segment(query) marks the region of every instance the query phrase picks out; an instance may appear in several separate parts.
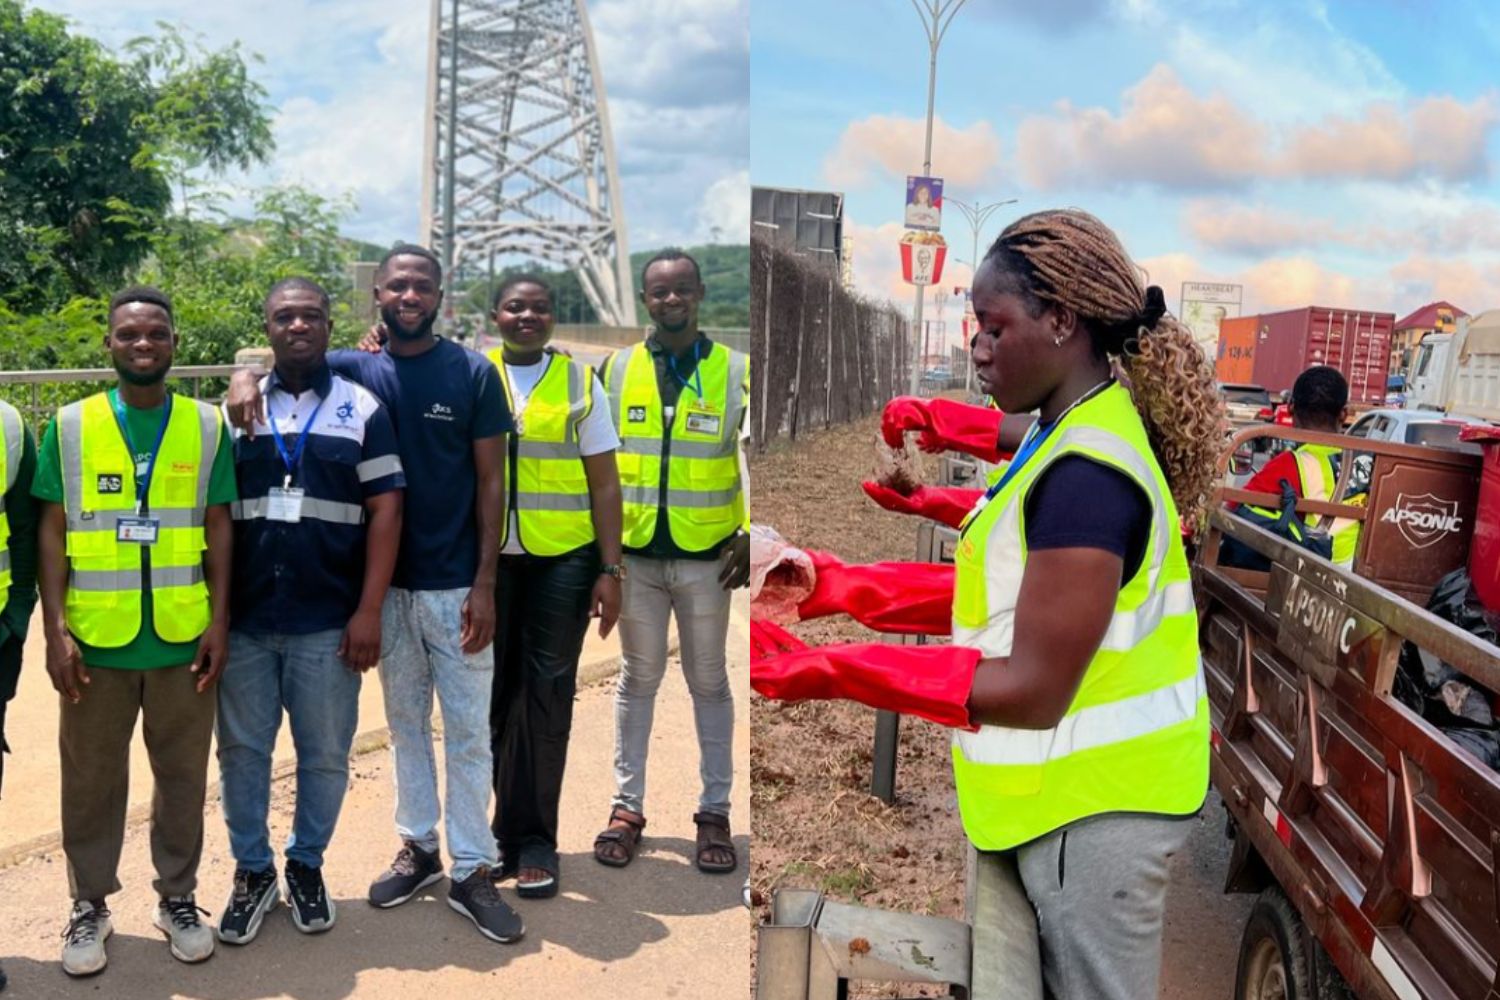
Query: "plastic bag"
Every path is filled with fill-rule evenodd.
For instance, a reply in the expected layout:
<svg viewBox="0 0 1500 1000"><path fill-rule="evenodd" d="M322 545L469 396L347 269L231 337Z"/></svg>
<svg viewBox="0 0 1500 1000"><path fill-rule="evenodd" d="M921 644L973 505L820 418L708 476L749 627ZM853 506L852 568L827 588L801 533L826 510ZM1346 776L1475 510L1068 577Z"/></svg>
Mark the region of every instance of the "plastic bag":
<svg viewBox="0 0 1500 1000"><path fill-rule="evenodd" d="M813 591L816 579L813 561L807 553L794 546L768 526L752 524L750 529L751 549L751 567L750 582L752 619L767 620L784 625L799 621L798 607Z"/></svg>

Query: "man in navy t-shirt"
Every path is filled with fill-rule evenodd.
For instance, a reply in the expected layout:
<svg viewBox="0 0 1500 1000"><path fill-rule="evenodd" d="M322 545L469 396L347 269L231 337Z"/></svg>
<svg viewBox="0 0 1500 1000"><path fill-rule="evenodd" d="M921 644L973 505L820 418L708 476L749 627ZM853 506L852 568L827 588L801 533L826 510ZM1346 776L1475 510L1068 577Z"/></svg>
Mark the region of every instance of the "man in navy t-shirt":
<svg viewBox="0 0 1500 1000"><path fill-rule="evenodd" d="M377 270L374 293L381 318L392 337L379 354L340 350L327 356L331 370L365 386L387 407L393 420L407 483L401 549L382 617L381 678L396 767L396 826L404 844L390 868L371 885L370 902L381 907L394 907L443 877L437 830L440 812L430 724L434 688L443 714L446 767L447 837L452 866L448 905L471 919L483 935L506 944L523 936L522 920L494 890L489 873L499 860L488 817L492 767L488 711L493 677L494 595L503 502L505 434L514 429L495 367L486 358L433 334L442 298L442 267L429 249L401 244L388 252ZM240 372L232 381L229 405L235 423L253 419L261 404L249 372Z"/></svg>

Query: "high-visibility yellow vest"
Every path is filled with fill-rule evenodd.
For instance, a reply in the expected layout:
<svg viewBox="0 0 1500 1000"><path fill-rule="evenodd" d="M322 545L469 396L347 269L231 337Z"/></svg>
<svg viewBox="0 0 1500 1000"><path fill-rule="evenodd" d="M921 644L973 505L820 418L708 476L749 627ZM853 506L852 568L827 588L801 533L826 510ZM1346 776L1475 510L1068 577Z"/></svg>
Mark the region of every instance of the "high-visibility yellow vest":
<svg viewBox="0 0 1500 1000"><path fill-rule="evenodd" d="M1127 390L1115 384L1068 413L999 493L971 514L956 549L953 643L980 649L986 658L1011 655L1017 601L1028 558L1023 517L1027 495L1043 471L1063 456L1080 455L1120 471L1141 487L1154 511L1150 539L1140 568L1122 585L1107 632L1061 722L1050 730L1030 730L991 726L956 734L953 753L959 807L967 836L980 850L1008 850L1087 816L1118 812L1189 815L1202 806L1208 785L1209 711L1199 652L1197 621L1189 568L1178 528L1179 518L1167 484ZM1057 599L1066 599L1062 580Z"/></svg>
<svg viewBox="0 0 1500 1000"><path fill-rule="evenodd" d="M4 498L16 484L23 455L24 433L22 418L16 408L0 400L0 484L4 484L0 491L0 613L6 608L12 579L11 558L9 546L10 527Z"/></svg>
<svg viewBox="0 0 1500 1000"><path fill-rule="evenodd" d="M160 521L156 543L147 545L116 540L119 518L136 514L135 463L106 393L63 407L57 418L66 518L66 552L71 566L64 614L70 631L82 642L101 648L120 648L138 636L142 621L142 553L148 551L155 632L164 642L179 643L198 639L210 624L211 611L203 564L206 547L205 517L210 478L223 427L219 411L209 404L176 395L169 396L170 416L155 462L143 515Z"/></svg>
<svg viewBox="0 0 1500 1000"><path fill-rule="evenodd" d="M719 344L697 365L697 376L681 392L670 425L666 424L652 354L643 343L612 354L604 369L604 382L622 445L617 455L623 498L623 545L632 548L645 548L653 537L660 508L665 507L671 539L680 548L694 553L709 550L748 524L748 505L742 489L738 460L740 423L749 397L749 356ZM702 396L696 390L701 378Z"/></svg>
<svg viewBox="0 0 1500 1000"><path fill-rule="evenodd" d="M588 482L580 449L579 428L593 407L593 370L562 355L548 354L544 363L547 368L520 410L503 359L503 349L496 348L487 355L497 367L516 424L515 501L520 542L526 552L541 556L558 556L592 543L595 539ZM502 520L501 546L508 540L509 517Z"/></svg>
<svg viewBox="0 0 1500 1000"><path fill-rule="evenodd" d="M1332 457L1343 452L1339 447L1325 445L1305 444L1294 450L1293 455L1297 463L1302 488L1301 497L1308 499L1332 501L1336 490L1338 477L1333 467ZM1331 561L1344 568L1351 568L1360 533L1360 521L1348 518L1325 518L1316 526L1330 534L1333 544ZM1272 518L1280 517L1280 512L1248 505L1253 512ZM1350 499L1343 502L1363 504L1363 500Z"/></svg>

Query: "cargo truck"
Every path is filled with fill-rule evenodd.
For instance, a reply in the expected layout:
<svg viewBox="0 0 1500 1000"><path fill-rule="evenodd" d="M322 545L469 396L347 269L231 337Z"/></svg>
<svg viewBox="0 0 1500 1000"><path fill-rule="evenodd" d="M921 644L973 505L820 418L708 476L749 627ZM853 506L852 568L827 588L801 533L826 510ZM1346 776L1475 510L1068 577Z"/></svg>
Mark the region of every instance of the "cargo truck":
<svg viewBox="0 0 1500 1000"><path fill-rule="evenodd" d="M1492 421L1500 421L1500 310L1490 310L1474 316L1460 318L1453 334L1430 334L1421 341L1413 366L1414 373L1406 404L1407 408L1434 410Z"/></svg>
<svg viewBox="0 0 1500 1000"><path fill-rule="evenodd" d="M1220 382L1255 383L1275 394L1290 390L1298 375L1315 365L1330 365L1343 373L1350 386L1350 403L1356 407L1383 405L1386 396L1391 336L1395 314L1314 306L1223 320L1215 368Z"/></svg>

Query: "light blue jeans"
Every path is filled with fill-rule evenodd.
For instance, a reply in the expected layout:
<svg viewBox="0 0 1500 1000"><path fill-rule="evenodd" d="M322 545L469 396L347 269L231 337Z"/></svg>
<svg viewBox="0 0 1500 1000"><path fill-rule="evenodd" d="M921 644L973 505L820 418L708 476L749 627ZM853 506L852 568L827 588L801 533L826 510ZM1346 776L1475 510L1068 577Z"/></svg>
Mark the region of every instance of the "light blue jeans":
<svg viewBox="0 0 1500 1000"><path fill-rule="evenodd" d="M616 690L615 805L644 815L647 759L657 693L667 667L669 619L675 612L680 640L680 658L692 700L700 754L700 811L729 816L733 771L732 745L734 722L733 698L727 674L726 647L731 595L717 580L723 563L712 561L654 559L626 554L627 575L618 625L624 659Z"/></svg>
<svg viewBox="0 0 1500 1000"><path fill-rule="evenodd" d="M497 849L489 817L493 773L490 712L494 665L491 645L471 655L460 648L461 610L470 590L416 591L390 587L382 613L382 654L379 668L395 763L396 785L396 826L400 836L431 852L439 847L437 828L441 815L431 721L435 689L443 720L446 773L446 834L452 862L451 879L460 882L479 867L497 865Z"/></svg>
<svg viewBox="0 0 1500 1000"><path fill-rule="evenodd" d="M296 754L296 806L292 832L286 846L286 857L311 867L321 867L323 854L333 834L347 786L350 750L357 723L361 677L335 656L343 630L331 630L302 635L231 632L228 665L219 683L217 728L222 804L236 866L260 872L274 864L267 822L269 806L272 754L284 709L290 723Z"/></svg>

